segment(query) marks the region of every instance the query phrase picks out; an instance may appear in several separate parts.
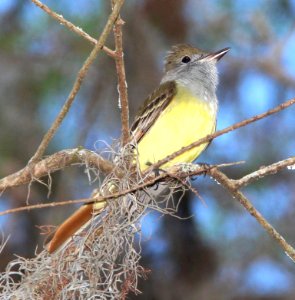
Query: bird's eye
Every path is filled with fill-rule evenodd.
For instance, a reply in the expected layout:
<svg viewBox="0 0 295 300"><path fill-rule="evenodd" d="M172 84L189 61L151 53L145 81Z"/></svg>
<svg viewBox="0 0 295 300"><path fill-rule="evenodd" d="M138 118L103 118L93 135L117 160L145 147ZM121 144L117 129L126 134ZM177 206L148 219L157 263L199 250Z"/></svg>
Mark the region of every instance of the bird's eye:
<svg viewBox="0 0 295 300"><path fill-rule="evenodd" d="M187 63L191 61L191 58L188 56L184 56L182 59L183 64L184 63Z"/></svg>

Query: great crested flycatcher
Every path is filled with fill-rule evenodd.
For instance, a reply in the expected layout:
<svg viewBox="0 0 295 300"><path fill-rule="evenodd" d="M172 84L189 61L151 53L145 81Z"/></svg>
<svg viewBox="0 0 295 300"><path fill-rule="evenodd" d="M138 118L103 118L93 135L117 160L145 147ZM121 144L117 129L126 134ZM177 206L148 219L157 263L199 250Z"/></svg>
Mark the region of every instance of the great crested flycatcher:
<svg viewBox="0 0 295 300"><path fill-rule="evenodd" d="M131 136L137 145L138 159L140 170L143 171L156 162L215 131L218 106L218 101L216 95L216 89L218 82L216 63L228 52L229 47L213 53L207 53L197 48L185 44L181 44L172 47L166 58L165 65L165 72L159 87L147 98L139 112L131 128ZM86 204L78 210L58 228L48 246L48 250L51 254L92 217L94 212L104 208L104 204ZM163 170L177 163L193 162L206 147L208 143L194 148L180 155L163 165Z"/></svg>

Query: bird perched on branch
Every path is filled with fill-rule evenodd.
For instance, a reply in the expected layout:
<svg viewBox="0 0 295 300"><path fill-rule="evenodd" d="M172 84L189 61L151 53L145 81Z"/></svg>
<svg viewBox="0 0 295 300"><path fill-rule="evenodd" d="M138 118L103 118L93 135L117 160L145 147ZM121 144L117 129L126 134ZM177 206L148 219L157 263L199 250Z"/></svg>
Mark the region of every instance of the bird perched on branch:
<svg viewBox="0 0 295 300"><path fill-rule="evenodd" d="M144 102L131 128L131 136L137 147L137 160L142 173L151 165L186 146L214 132L216 127L216 122L218 107L218 101L216 95L216 89L218 82L218 76L216 64L230 49L226 48L219 51L208 53L186 44L180 44L172 47L166 58L164 75L159 86ZM85 204L60 226L46 248L51 253L57 249L95 214L103 210L105 203ZM194 161L206 147L209 143L204 143L174 158L163 165L162 169L168 168L177 163L186 163Z"/></svg>

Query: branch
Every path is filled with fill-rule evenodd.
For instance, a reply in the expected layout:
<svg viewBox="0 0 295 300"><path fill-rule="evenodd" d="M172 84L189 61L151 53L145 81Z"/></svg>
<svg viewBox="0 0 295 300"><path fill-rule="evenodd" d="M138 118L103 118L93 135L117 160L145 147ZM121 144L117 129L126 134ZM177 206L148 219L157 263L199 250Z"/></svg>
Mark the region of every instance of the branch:
<svg viewBox="0 0 295 300"><path fill-rule="evenodd" d="M120 10L125 0L117 0L116 4L112 12L109 17L107 22L94 48L89 55L83 65L78 74L72 89L66 101L58 115L48 131L43 138L36 152L32 158L31 158L30 162L36 162L41 158L50 142L69 110L76 96L87 73L91 65L95 59L97 55L102 48L111 30L113 25L117 18Z"/></svg>
<svg viewBox="0 0 295 300"><path fill-rule="evenodd" d="M245 126L272 115L276 113L289 107L290 106L295 104L295 98L292 99L287 101L286 101L272 109L269 110L264 113L257 115L242 121L218 131L203 138L185 147L184 147L161 160L151 165L146 171L147 172L158 169L164 164L172 160L182 154L192 149L212 140L217 137L237 129Z"/></svg>
<svg viewBox="0 0 295 300"><path fill-rule="evenodd" d="M291 166L295 164L295 156L289 158L261 168L249 174L248 174L241 178L237 180L231 180L234 185L236 189L242 188L250 183L262 178L266 176L266 175L270 175L275 174L281 170L287 168L285 167Z"/></svg>
<svg viewBox="0 0 295 300"><path fill-rule="evenodd" d="M116 53L115 60L118 79L119 105L120 103L121 111L122 135L122 146L126 145L129 140L129 108L128 101L127 86L125 70L124 61L123 47L122 42L122 26L124 25L124 21L119 16L114 26L114 33L116 49L115 52Z"/></svg>
<svg viewBox="0 0 295 300"><path fill-rule="evenodd" d="M125 189L122 191L106 195L95 194L98 195L93 197L74 200L59 201L59 202L30 205L21 207L10 209L0 212L0 216L23 211L27 211L35 209L39 209L51 207L61 206L75 204L85 204L98 203L105 202L112 199L116 199L121 197L135 192L146 188L153 185L158 182L163 180L166 178L174 178L178 180L189 177L199 175L213 168L220 168L230 166L237 164L238 163L226 163L228 164L208 165L188 164L172 166L168 171L156 176L155 173L151 173L143 182L137 184L131 188ZM6 177L16 176L19 172ZM119 174L118 178L123 178L123 174ZM107 161L103 161L103 163L107 162L108 165L110 163ZM43 176L48 175L46 172ZM24 168L27 169L28 167Z"/></svg>
<svg viewBox="0 0 295 300"><path fill-rule="evenodd" d="M6 189L28 183L37 178L48 176L49 174L62 169L69 166L79 163L85 163L89 166L93 166L103 173L108 174L112 171L114 167L112 163L102 158L101 156L94 152L89 150L75 148L77 149L69 149L60 151L34 164L30 164L21 170L4 178L0 180L0 193Z"/></svg>
<svg viewBox="0 0 295 300"><path fill-rule="evenodd" d="M220 172L217 168L212 168L214 169L209 170L210 175L228 190L234 199L238 200L245 208L260 224L269 234L283 249L288 256L295 262L295 249L289 244L285 240L267 221L260 213L244 195L243 193L236 189L236 186L231 179L228 178L224 173Z"/></svg>
<svg viewBox="0 0 295 300"><path fill-rule="evenodd" d="M88 41L93 45L97 45L97 40L89 35L89 34L85 32L80 28L76 26L72 23L64 18L63 16L58 14L53 11L47 6L38 0L31 0L33 3L44 11L50 16L61 24L68 28L71 31L77 34L82 37ZM111 57L115 58L115 52L104 45L102 49L105 53Z"/></svg>

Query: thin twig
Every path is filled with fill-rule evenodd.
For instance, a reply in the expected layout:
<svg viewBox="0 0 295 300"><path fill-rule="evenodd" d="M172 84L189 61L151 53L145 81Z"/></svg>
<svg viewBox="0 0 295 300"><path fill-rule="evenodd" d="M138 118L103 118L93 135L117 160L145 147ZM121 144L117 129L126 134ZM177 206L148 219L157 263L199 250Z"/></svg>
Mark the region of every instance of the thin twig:
<svg viewBox="0 0 295 300"><path fill-rule="evenodd" d="M55 134L60 125L68 112L76 96L87 73L91 65L104 44L111 30L113 25L117 18L120 10L125 0L117 0L116 4L112 12L109 17L107 22L94 48L89 55L83 65L78 74L72 89L66 101L58 115L48 131L44 136L36 152L32 158L31 157L30 163L38 161L44 153L49 143Z"/></svg>
<svg viewBox="0 0 295 300"><path fill-rule="evenodd" d="M290 258L295 262L295 249L289 244L285 240L271 225L252 204L244 195L241 191L237 190L235 185L224 173L220 172L217 168L212 168L214 169L209 170L210 175L228 190L234 199L238 200L245 208L260 224L269 234L283 249Z"/></svg>
<svg viewBox="0 0 295 300"><path fill-rule="evenodd" d="M74 149L66 149L53 154L34 164L29 165L15 173L9 175L5 177L0 180L0 192L4 191L5 189L29 183L34 180L48 175L54 172L65 168L65 167L73 165L79 163L83 163L91 167L94 167L101 172L105 174L111 173L114 169L114 165L110 161L106 160L96 153L92 151L85 149L81 149L78 148Z"/></svg>
<svg viewBox="0 0 295 300"><path fill-rule="evenodd" d="M232 180L232 181L236 188L237 189L241 188L247 185L252 182L262 178L266 176L266 175L270 175L275 174L281 170L287 168L285 167L291 166L295 164L295 156L289 158L272 164L261 168L249 174L248 174L241 178L237 180Z"/></svg>
<svg viewBox="0 0 295 300"><path fill-rule="evenodd" d="M81 28L76 26L72 23L64 18L63 16L56 13L49 8L49 7L38 0L31 0L32 2L44 11L50 16L56 20L61 24L67 27L68 29L82 37L88 41L93 45L97 45L97 40L89 35L88 33L84 32ZM115 53L114 51L105 46L103 46L103 50L109 56L114 58L116 54Z"/></svg>
<svg viewBox="0 0 295 300"><path fill-rule="evenodd" d="M124 24L124 22L119 15L117 20L114 25L114 29L115 49L116 56L115 57L116 68L118 80L119 104L121 109L122 137L122 146L124 146L128 143L129 139L129 109L127 89L126 72L125 74L124 58L122 38L122 27Z"/></svg>
<svg viewBox="0 0 295 300"><path fill-rule="evenodd" d="M205 137L185 147L184 147L161 160L151 165L146 171L146 172L150 172L151 170L158 169L164 164L172 160L182 154L192 149L212 140L217 137L237 129L245 126L249 124L257 121L274 114L289 107L290 106L295 104L295 98L292 99L287 101L279 105L274 108L269 110L264 113L257 115L242 121L218 131L217 131L213 134L208 135Z"/></svg>
<svg viewBox="0 0 295 300"><path fill-rule="evenodd" d="M179 182L190 191L197 197L198 197L203 204L205 204L205 202L203 198L198 191L187 182L186 179L183 179L176 174L176 175L169 173L169 177L174 179Z"/></svg>
<svg viewBox="0 0 295 300"><path fill-rule="evenodd" d="M166 173L162 173L164 174L159 175L151 180L145 181L144 183L140 184L133 188L127 189L121 192L112 194L110 195L102 196L98 196L90 198L85 198L74 200L70 200L48 203L32 205L27 205L27 206L10 209L0 212L0 216L25 211L29 211L35 209L39 209L53 207L68 205L75 204L82 204L104 202L111 199L115 199L124 196L128 194L145 188L156 183L158 181L167 177L169 175Z"/></svg>

